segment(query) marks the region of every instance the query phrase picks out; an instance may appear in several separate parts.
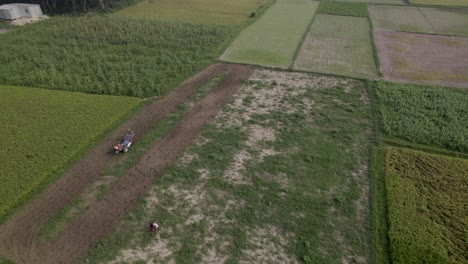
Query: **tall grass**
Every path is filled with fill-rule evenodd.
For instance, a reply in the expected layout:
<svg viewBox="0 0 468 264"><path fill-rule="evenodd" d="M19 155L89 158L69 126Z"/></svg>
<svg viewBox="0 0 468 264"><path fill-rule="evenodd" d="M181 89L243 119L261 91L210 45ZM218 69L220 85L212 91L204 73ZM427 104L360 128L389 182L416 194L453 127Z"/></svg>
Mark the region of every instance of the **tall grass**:
<svg viewBox="0 0 468 264"><path fill-rule="evenodd" d="M457 89L438 87L403 84L399 84L387 82L378 82L375 86L377 97L378 105L381 121L380 125L384 133L391 137L397 137L415 143L446 148L452 150L464 152L468 152L468 90Z"/></svg>
<svg viewBox="0 0 468 264"><path fill-rule="evenodd" d="M158 96L163 94L178 83L210 63L218 56L221 48L230 35L232 28L161 22L142 19L119 18L104 16L85 16L80 17L55 17L46 21L18 29L11 33L0 35L0 83L5 84L84 92L97 94L122 95L139 97Z"/></svg>

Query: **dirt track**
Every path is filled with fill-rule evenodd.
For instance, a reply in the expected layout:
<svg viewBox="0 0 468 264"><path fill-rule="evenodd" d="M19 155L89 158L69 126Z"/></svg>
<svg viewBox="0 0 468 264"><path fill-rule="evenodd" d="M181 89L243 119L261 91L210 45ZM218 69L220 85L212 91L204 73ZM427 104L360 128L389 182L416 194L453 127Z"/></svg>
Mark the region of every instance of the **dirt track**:
<svg viewBox="0 0 468 264"><path fill-rule="evenodd" d="M188 146L210 118L214 116L237 90L241 82L249 77L252 72L247 66L220 64L215 64L185 82L174 91L162 99L143 108L130 119L113 132L62 177L30 203L12 216L0 226L0 255L21 263L75 263L93 247L96 242L108 235L119 222L121 218L134 204L141 194L151 186L155 178ZM130 127L136 131L136 141L180 104L189 100L189 96L198 88L226 70L230 70L225 79L206 96L196 103L176 126L153 146L137 165L111 185L103 198L93 204L64 228L54 240L46 243L41 241L40 231L47 221L91 184L100 177L100 172L119 160L109 153L109 147Z"/></svg>

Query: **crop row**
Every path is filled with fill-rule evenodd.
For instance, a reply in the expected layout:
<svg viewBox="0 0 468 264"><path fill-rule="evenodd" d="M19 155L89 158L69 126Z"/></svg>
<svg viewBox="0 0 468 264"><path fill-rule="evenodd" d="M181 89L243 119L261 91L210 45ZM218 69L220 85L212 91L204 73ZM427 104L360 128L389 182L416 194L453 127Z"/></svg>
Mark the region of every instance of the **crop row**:
<svg viewBox="0 0 468 264"><path fill-rule="evenodd" d="M318 13L323 14L338 15L347 16L368 17L368 12L367 3L342 2L325 1L321 0L318 10Z"/></svg>
<svg viewBox="0 0 468 264"><path fill-rule="evenodd" d="M232 28L151 21L143 19L127 19L105 16L88 16L86 17L55 17L37 24L28 26L0 36L0 83L9 85L26 86L100 94L133 96L138 97L158 96L163 94L183 79L191 75L209 63L215 58L231 32Z"/></svg>
<svg viewBox="0 0 468 264"><path fill-rule="evenodd" d="M31 194L37 187L51 179L55 174L60 172L66 164L78 155L106 130L116 123L125 115L139 104L140 100L135 98L108 96L87 95L80 93L71 93L60 91L50 91L33 88L0 86L0 104L2 108L0 115L2 146L0 153L0 158L2 165L0 172L0 218L7 214L9 210Z"/></svg>

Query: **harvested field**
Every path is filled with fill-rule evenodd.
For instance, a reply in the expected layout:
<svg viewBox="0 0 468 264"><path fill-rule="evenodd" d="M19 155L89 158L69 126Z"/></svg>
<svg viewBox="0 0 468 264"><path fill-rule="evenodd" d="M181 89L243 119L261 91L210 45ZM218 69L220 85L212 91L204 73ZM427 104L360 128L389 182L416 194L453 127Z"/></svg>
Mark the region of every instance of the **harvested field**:
<svg viewBox="0 0 468 264"><path fill-rule="evenodd" d="M0 226L0 256L24 263L76 263L98 241L110 233L121 218L133 205L141 194L152 184L153 180L193 139L203 126L224 104L236 90L242 80L250 76L250 70L243 66L217 64L212 66L185 82L177 89L162 99L145 107L108 137L82 160L71 168L68 172L31 203L16 213ZM131 127L137 132L136 141L178 105L187 101L189 96L199 87L226 70L229 71L224 80L211 92L192 107L185 118L168 133L141 159L140 163L112 184L101 199L92 204L70 223L51 241L43 241L39 234L41 227L87 187L100 178L100 172L107 167L121 160L124 156L115 157L109 153L109 148L127 127Z"/></svg>
<svg viewBox="0 0 468 264"><path fill-rule="evenodd" d="M448 9L436 8L416 7L392 6L372 5L370 8L370 15L375 29L384 29L396 31L404 31L420 33L441 34L445 35L468 36L468 10L464 9Z"/></svg>
<svg viewBox="0 0 468 264"><path fill-rule="evenodd" d="M370 29L367 18L357 17L328 15L318 14L303 44L293 67L295 69L314 72L337 74L341 75L364 78L373 78L377 77L377 72L373 55L373 50L370 37Z"/></svg>
<svg viewBox="0 0 468 264"><path fill-rule="evenodd" d="M421 4L430 5L449 6L468 6L468 0L410 0L408 1L412 4Z"/></svg>
<svg viewBox="0 0 468 264"><path fill-rule="evenodd" d="M158 179L145 198L127 217L112 236L102 242L86 260L90 263L175 263L188 261L196 263L298 263L302 261L313 263L369 263L369 187L367 166L370 140L369 100L363 83L355 80L310 74L257 69L230 102L202 132L176 163ZM157 234L148 234L146 229L148 221L157 221L161 227Z"/></svg>
<svg viewBox="0 0 468 264"><path fill-rule="evenodd" d="M451 36L443 36L397 32L382 30L376 30L374 34L381 64L381 70L386 80L408 83L413 83L468 88L468 38Z"/></svg>
<svg viewBox="0 0 468 264"><path fill-rule="evenodd" d="M228 49L223 54L220 59L225 61L239 63L286 68L290 66L294 55L307 28L318 6L318 2L307 0L279 0L271 7L253 24L241 32Z"/></svg>
<svg viewBox="0 0 468 264"><path fill-rule="evenodd" d="M466 202L468 198L468 160L451 158L417 151L389 147L386 152L385 179L387 191L389 227L390 250L392 263L402 264L411 263L468 263L468 247L466 241L466 228L468 224Z"/></svg>

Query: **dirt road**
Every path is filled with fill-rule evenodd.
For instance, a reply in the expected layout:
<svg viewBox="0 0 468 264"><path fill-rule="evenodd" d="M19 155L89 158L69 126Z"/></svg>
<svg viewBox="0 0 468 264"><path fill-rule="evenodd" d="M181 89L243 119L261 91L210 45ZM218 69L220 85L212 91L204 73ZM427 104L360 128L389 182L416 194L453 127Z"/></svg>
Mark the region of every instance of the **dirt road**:
<svg viewBox="0 0 468 264"><path fill-rule="evenodd" d="M210 118L214 116L237 90L242 82L251 75L252 70L246 66L223 64L214 64L185 82L165 97L143 108L131 118L112 133L60 178L35 199L0 225L0 255L20 263L76 263L101 239L108 235L119 222L123 215L131 209L135 202L152 184L155 178L188 146ZM199 88L227 69L229 73L208 95L196 102L183 119L169 132L154 145L135 167L131 169L110 186L103 198L93 204L64 228L52 241L42 242L40 231L47 221L100 177L100 172L118 161L109 151L109 147L122 135L127 128L132 128L137 132L136 141L176 108L179 104L189 101L189 96Z"/></svg>

